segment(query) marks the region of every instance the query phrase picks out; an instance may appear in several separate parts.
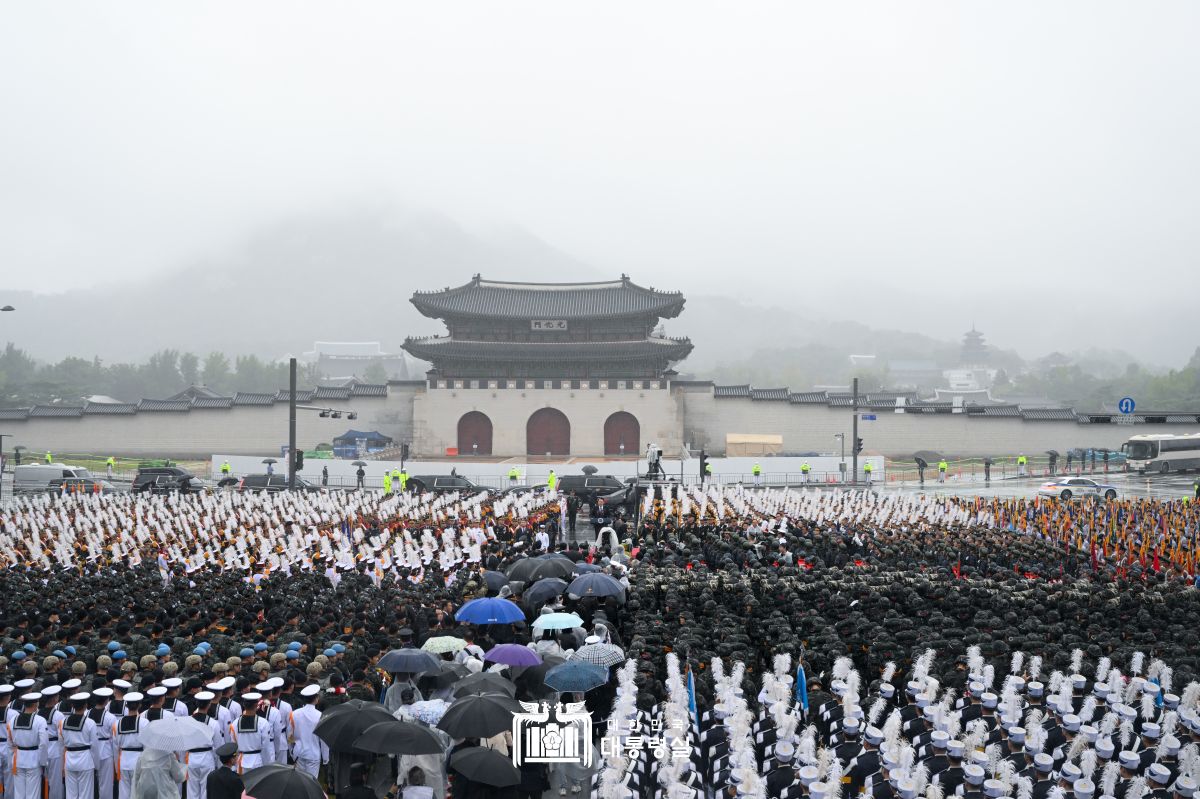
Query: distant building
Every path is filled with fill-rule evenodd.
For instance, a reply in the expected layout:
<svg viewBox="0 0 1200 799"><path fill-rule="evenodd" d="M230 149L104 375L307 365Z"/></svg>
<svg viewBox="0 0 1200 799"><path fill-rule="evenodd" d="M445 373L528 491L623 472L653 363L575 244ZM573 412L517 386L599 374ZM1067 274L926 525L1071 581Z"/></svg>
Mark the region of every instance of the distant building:
<svg viewBox="0 0 1200 799"><path fill-rule="evenodd" d="M888 381L894 389L931 389L940 385L943 378L942 370L934 360L894 360L888 362Z"/></svg>
<svg viewBox="0 0 1200 799"><path fill-rule="evenodd" d="M330 380L367 379L369 370L376 364L383 370L383 375L371 375L391 380L409 379L409 370L406 356L402 353L392 353L384 351L381 342L332 342L316 341L313 350L304 353L301 360L310 364L315 364L321 378Z"/></svg>
<svg viewBox="0 0 1200 799"><path fill-rule="evenodd" d="M989 363L990 359L989 346L985 343L983 334L975 329L974 324L971 329L964 334L960 357L960 365L967 367L974 367L983 366Z"/></svg>

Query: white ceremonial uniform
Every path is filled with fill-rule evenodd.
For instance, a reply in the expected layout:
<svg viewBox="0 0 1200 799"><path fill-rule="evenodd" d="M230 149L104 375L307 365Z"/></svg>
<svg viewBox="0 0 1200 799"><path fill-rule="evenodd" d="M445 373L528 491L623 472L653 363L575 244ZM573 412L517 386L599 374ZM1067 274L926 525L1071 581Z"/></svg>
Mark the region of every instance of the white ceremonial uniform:
<svg viewBox="0 0 1200 799"><path fill-rule="evenodd" d="M187 774L186 779L187 794L188 799L206 799L207 776L218 766L214 750L223 743L220 725L216 720L204 714L194 714L193 718L198 722L206 725L212 733L213 746L188 750L186 757Z"/></svg>
<svg viewBox="0 0 1200 799"><path fill-rule="evenodd" d="M14 752L12 795L13 799L42 799L42 771L48 757L49 731L45 718L35 714L19 714L9 727L8 736Z"/></svg>
<svg viewBox="0 0 1200 799"><path fill-rule="evenodd" d="M230 733L239 750L238 772L243 773L271 761L266 756L274 753L274 747L270 724L268 720L257 715L241 715L230 727Z"/></svg>
<svg viewBox="0 0 1200 799"><path fill-rule="evenodd" d="M281 762L286 764L287 756L287 749L286 736L284 732L285 723L281 713L278 708L264 702L265 710L260 710L259 714L267 721L271 733L272 745L264 749L263 756L263 762L267 764Z"/></svg>
<svg viewBox="0 0 1200 799"><path fill-rule="evenodd" d="M67 717L54 706L38 711L47 720L48 739L47 761L44 768L47 789L46 794L47 799L64 799L63 746L59 736L59 728L61 721Z"/></svg>
<svg viewBox="0 0 1200 799"><path fill-rule="evenodd" d="M114 784L114 770L115 750L112 734L113 726L118 722L118 718L111 713L107 704L97 708L93 708L88 715L97 728L96 736L98 741L96 774L98 786L97 799L112 799Z"/></svg>
<svg viewBox="0 0 1200 799"><path fill-rule="evenodd" d="M12 771L13 752L9 736L8 728L18 714L10 703L5 709L0 730L0 790L6 797L11 795Z"/></svg>
<svg viewBox="0 0 1200 799"><path fill-rule="evenodd" d="M293 709L290 703L280 699L276 706L280 721L280 726L275 735L277 762L284 765L288 764L289 744L292 734L292 717Z"/></svg>
<svg viewBox="0 0 1200 799"><path fill-rule="evenodd" d="M292 734L294 742L292 752L297 768L315 778L322 763L328 762L329 752L327 745L313 733L322 713L313 705L304 705L291 713Z"/></svg>
<svg viewBox="0 0 1200 799"><path fill-rule="evenodd" d="M101 743L98 737L96 723L86 715L81 714L69 716L59 723L59 735L64 754L65 799L94 799L94 781L100 760Z"/></svg>
<svg viewBox="0 0 1200 799"><path fill-rule="evenodd" d="M134 773L140 754L143 750L140 740L140 734L146 723L145 718L140 715L127 715L118 720L112 729L111 736L116 748L116 769L118 781L118 799L130 799Z"/></svg>

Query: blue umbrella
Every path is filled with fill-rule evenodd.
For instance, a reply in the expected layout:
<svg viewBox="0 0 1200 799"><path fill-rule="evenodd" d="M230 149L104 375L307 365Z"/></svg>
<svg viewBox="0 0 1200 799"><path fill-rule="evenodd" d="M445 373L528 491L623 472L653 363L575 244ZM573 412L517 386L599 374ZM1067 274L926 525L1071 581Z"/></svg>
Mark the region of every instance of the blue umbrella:
<svg viewBox="0 0 1200 799"><path fill-rule="evenodd" d="M601 567L595 564L589 564L585 562L580 562L574 565L574 571L576 575L580 575L589 573L593 573L601 571Z"/></svg>
<svg viewBox="0 0 1200 799"><path fill-rule="evenodd" d="M550 613L539 616L534 622L532 626L536 629L541 630L550 630L571 629L583 626L583 621L576 613Z"/></svg>
<svg viewBox="0 0 1200 799"><path fill-rule="evenodd" d="M513 623L524 620L524 612L516 605L506 599L487 597L472 600L463 605L454 616L457 621L481 625Z"/></svg>
<svg viewBox="0 0 1200 799"><path fill-rule="evenodd" d="M567 581L557 578L547 578L538 581L523 591L523 598L529 605L534 606L548 601L561 595L567 588Z"/></svg>
<svg viewBox="0 0 1200 799"><path fill-rule="evenodd" d="M580 597L590 596L595 597L603 597L607 596L624 597L624 588L615 578L603 573L589 573L577 577L568 587L568 593Z"/></svg>
<svg viewBox="0 0 1200 799"><path fill-rule="evenodd" d="M381 657L377 664L378 668L384 671L394 673L417 673L440 672L440 662L428 652L420 649L410 648L402 648L389 651Z"/></svg>
<svg viewBox="0 0 1200 799"><path fill-rule="evenodd" d="M544 681L545 685L563 693L585 693L608 682L609 676L608 669L592 663L577 661L570 661L556 666L547 671Z"/></svg>

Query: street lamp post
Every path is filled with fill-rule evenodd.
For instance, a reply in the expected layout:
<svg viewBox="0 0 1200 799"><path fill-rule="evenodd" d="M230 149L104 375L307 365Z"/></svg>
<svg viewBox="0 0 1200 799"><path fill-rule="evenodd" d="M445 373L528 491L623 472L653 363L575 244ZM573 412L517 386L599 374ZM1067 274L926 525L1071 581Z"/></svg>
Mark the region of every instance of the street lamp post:
<svg viewBox="0 0 1200 799"><path fill-rule="evenodd" d="M845 463L845 458L844 433L838 433L833 436L840 441L841 447L840 463L839 464L840 478L844 483Z"/></svg>

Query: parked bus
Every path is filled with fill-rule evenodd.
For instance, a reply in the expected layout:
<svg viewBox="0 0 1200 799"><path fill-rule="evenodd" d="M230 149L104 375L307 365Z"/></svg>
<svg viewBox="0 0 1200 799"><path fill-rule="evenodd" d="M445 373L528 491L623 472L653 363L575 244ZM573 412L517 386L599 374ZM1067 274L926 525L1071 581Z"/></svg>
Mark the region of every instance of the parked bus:
<svg viewBox="0 0 1200 799"><path fill-rule="evenodd" d="M1156 472L1163 474L1190 469L1200 469L1200 434L1181 435L1158 434L1154 435L1137 435L1132 437L1120 447L1127 459L1128 468L1139 473Z"/></svg>

